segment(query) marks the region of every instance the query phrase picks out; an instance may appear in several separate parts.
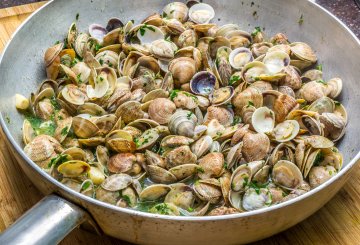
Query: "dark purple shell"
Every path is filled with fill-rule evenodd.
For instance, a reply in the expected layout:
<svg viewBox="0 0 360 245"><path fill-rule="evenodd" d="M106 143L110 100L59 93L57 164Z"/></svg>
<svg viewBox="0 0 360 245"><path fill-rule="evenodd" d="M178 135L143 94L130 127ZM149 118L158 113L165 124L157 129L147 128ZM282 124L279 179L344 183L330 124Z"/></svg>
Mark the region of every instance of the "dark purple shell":
<svg viewBox="0 0 360 245"><path fill-rule="evenodd" d="M123 27L124 25L120 19L116 18L111 18L108 22L107 27L106 25L106 29L108 32L112 32L111 31L116 29L119 28Z"/></svg>
<svg viewBox="0 0 360 245"><path fill-rule="evenodd" d="M192 92L199 95L208 95L212 93L214 89L216 83L216 79L215 75L210 72L206 71L201 71L203 72L199 72L194 75L190 82L190 87Z"/></svg>

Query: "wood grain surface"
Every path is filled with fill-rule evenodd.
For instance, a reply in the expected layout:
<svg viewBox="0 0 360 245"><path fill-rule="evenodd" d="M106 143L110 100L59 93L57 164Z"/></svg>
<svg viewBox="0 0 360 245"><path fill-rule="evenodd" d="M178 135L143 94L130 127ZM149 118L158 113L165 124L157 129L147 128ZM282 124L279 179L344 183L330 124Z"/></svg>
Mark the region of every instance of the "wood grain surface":
<svg viewBox="0 0 360 245"><path fill-rule="evenodd" d="M354 171L351 178L341 191L326 205L320 210L309 218L301 223L277 235L253 244L328 244L360 244L360 165ZM37 190L23 173L7 148L2 130L0 130L0 232L13 223L27 210L44 196ZM44 4L44 2L32 4L5 9L0 9L0 53L16 28L36 9ZM61 244L65 245L82 244L119 244L124 245L129 243L124 242L105 236L99 236L76 228L70 235L63 240Z"/></svg>

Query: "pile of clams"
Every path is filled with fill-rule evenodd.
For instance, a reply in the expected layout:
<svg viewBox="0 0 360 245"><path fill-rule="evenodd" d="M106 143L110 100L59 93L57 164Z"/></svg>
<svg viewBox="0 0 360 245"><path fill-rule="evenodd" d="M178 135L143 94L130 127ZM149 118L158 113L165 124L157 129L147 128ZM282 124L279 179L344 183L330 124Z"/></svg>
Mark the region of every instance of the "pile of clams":
<svg viewBox="0 0 360 245"><path fill-rule="evenodd" d="M344 135L348 118L344 106L335 100L342 91L342 79L334 78L325 81L314 51L307 43L290 41L282 32L269 37L258 27L251 33L243 30L236 24L217 25L211 22L215 15L214 9L208 4L191 1L187 3L175 2L167 4L160 14L152 14L139 23L127 22L112 17L107 24L91 24L88 30L80 31L75 23L71 24L65 40L47 49L44 58L47 78L28 99L20 95L16 95L16 105L25 115L23 127L24 152L49 174L68 187L92 198L115 205L159 214L197 216L230 214L264 208L297 197L320 185L338 173L342 167L343 157L334 144Z"/></svg>

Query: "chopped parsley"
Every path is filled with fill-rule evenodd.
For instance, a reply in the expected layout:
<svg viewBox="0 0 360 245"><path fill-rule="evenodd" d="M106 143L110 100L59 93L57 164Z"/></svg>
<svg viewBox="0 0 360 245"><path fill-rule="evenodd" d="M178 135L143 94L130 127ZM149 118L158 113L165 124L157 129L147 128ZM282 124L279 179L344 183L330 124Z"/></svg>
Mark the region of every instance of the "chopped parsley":
<svg viewBox="0 0 360 245"><path fill-rule="evenodd" d="M187 119L190 120L192 115L193 115L193 112L189 112L187 115Z"/></svg>
<svg viewBox="0 0 360 245"><path fill-rule="evenodd" d="M173 212L172 211L166 203L161 203L156 205L152 208L151 212L152 211L153 213L157 213L165 215L169 215Z"/></svg>
<svg viewBox="0 0 360 245"><path fill-rule="evenodd" d="M95 45L95 50L96 52L100 50L102 47L103 49L102 45L98 44Z"/></svg>
<svg viewBox="0 0 360 245"><path fill-rule="evenodd" d="M254 31L251 33L251 36L254 37L259 33L261 33L261 28L259 27L255 27Z"/></svg>
<svg viewBox="0 0 360 245"><path fill-rule="evenodd" d="M177 97L179 90L175 90L177 89L173 90L172 90L169 96L170 100L172 100L173 102L174 98L176 98Z"/></svg>
<svg viewBox="0 0 360 245"><path fill-rule="evenodd" d="M336 101L334 101L335 106L340 106L342 104L340 102Z"/></svg>
<svg viewBox="0 0 360 245"><path fill-rule="evenodd" d="M80 19L79 18L79 13L77 13L76 16L76 20Z"/></svg>
<svg viewBox="0 0 360 245"><path fill-rule="evenodd" d="M61 130L61 134L62 136L66 136L68 134L68 130L69 130L68 126L67 126Z"/></svg>
<svg viewBox="0 0 360 245"><path fill-rule="evenodd" d="M163 12L162 16L163 18L167 18L168 14L167 16L167 13Z"/></svg>
<svg viewBox="0 0 360 245"><path fill-rule="evenodd" d="M86 190L90 187L91 183L90 181L85 181L87 182L83 183L81 190Z"/></svg>
<svg viewBox="0 0 360 245"><path fill-rule="evenodd" d="M240 76L234 75L233 77L232 75L229 81L229 85L233 85L234 84L238 81L240 80Z"/></svg>
<svg viewBox="0 0 360 245"><path fill-rule="evenodd" d="M57 100L53 95L50 99L50 101L55 110L57 111L61 109L61 107Z"/></svg>
<svg viewBox="0 0 360 245"><path fill-rule="evenodd" d="M247 186L248 184L248 182L249 178L247 177L244 178L243 187L242 185L243 188Z"/></svg>
<svg viewBox="0 0 360 245"><path fill-rule="evenodd" d="M232 121L232 126L234 126L240 123L241 121L241 117L237 116L234 116L233 123Z"/></svg>
<svg viewBox="0 0 360 245"><path fill-rule="evenodd" d="M194 209L190 207L188 207L187 211L192 212L194 211Z"/></svg>
<svg viewBox="0 0 360 245"><path fill-rule="evenodd" d="M175 10L171 10L170 13L171 14L173 14Z"/></svg>
<svg viewBox="0 0 360 245"><path fill-rule="evenodd" d="M131 19L131 21L134 25L135 20L134 22L134 19Z"/></svg>
<svg viewBox="0 0 360 245"><path fill-rule="evenodd" d="M144 35L146 31L146 29L150 30L154 32L155 32L155 29L153 27L149 26L146 24L144 24L144 25L140 27L139 31L140 31L141 36L145 36Z"/></svg>
<svg viewBox="0 0 360 245"><path fill-rule="evenodd" d="M60 43L60 41L56 41L55 44L56 45Z"/></svg>
<svg viewBox="0 0 360 245"><path fill-rule="evenodd" d="M50 160L49 165L48 163L48 168L52 168L50 167L55 166L59 165L64 162L68 161L68 155L64 154L60 154Z"/></svg>
<svg viewBox="0 0 360 245"><path fill-rule="evenodd" d="M77 76L77 82L81 84L82 82L83 84L83 82L81 78L81 74L80 72Z"/></svg>
<svg viewBox="0 0 360 245"><path fill-rule="evenodd" d="M204 173L205 173L204 169L202 167L198 167L196 168L197 172Z"/></svg>
<svg viewBox="0 0 360 245"><path fill-rule="evenodd" d="M260 189L262 188L266 188L267 186L267 184L260 184L255 181L251 181L249 184L250 187L253 188L258 195L260 194Z"/></svg>
<svg viewBox="0 0 360 245"><path fill-rule="evenodd" d="M11 123L10 117L7 115L5 117L6 122L9 124Z"/></svg>
<svg viewBox="0 0 360 245"><path fill-rule="evenodd" d="M228 168L228 164L225 160L223 168L226 169Z"/></svg>
<svg viewBox="0 0 360 245"><path fill-rule="evenodd" d="M248 106L249 107L250 106L254 106L254 103L252 101L248 101L247 107Z"/></svg>
<svg viewBox="0 0 360 245"><path fill-rule="evenodd" d="M319 166L322 161L323 161L325 157L323 152L320 151L316 156L314 162L313 166L314 165L315 166Z"/></svg>
<svg viewBox="0 0 360 245"><path fill-rule="evenodd" d="M320 71L324 70L323 69L323 65L321 64L320 64L316 66L316 69Z"/></svg>
<svg viewBox="0 0 360 245"><path fill-rule="evenodd" d="M129 196L125 195L121 195L123 196L121 197L127 204L129 206L132 204Z"/></svg>
<svg viewBox="0 0 360 245"><path fill-rule="evenodd" d="M304 21L303 15L302 13L298 21L299 26L300 25L302 25Z"/></svg>
<svg viewBox="0 0 360 245"><path fill-rule="evenodd" d="M315 82L321 83L325 85L327 84L324 80L320 79Z"/></svg>
<svg viewBox="0 0 360 245"><path fill-rule="evenodd" d="M104 60L102 59L99 60L100 65L103 65L104 64Z"/></svg>

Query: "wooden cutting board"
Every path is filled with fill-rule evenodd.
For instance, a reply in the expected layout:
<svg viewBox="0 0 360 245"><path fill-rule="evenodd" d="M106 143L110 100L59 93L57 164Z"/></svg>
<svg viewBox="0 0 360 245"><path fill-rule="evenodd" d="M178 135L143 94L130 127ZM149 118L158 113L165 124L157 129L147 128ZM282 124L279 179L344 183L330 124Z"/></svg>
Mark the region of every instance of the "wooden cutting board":
<svg viewBox="0 0 360 245"><path fill-rule="evenodd" d="M331 201L315 214L301 223L279 234L255 244L356 244L360 244L360 165L354 171L352 177L344 187ZM43 196L32 184L29 180L22 172L6 146L2 130L0 128L0 231L2 231L16 221L24 212L32 207L36 202L40 200ZM0 53L16 28L34 11L46 2L41 2L5 9L0 9ZM60 244L66 245L75 244L129 244L106 236L98 236L82 230L76 229Z"/></svg>

